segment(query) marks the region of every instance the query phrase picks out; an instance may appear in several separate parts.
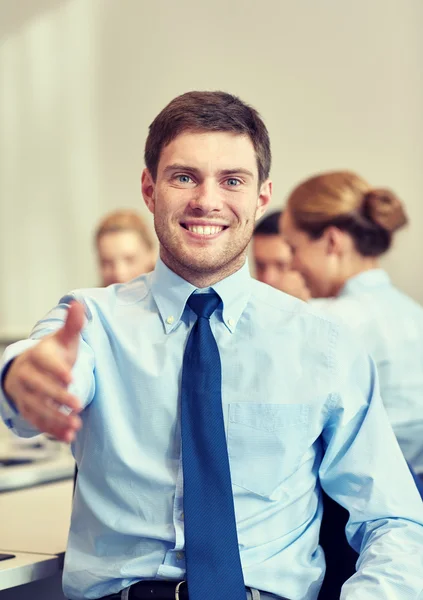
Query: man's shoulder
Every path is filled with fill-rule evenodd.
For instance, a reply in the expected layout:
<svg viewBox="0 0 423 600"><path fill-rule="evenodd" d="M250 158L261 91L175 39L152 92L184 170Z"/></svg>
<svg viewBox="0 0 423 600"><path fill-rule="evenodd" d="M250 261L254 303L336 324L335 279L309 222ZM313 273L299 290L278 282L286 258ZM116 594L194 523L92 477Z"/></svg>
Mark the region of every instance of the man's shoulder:
<svg viewBox="0 0 423 600"><path fill-rule="evenodd" d="M145 299L149 292L150 287L149 282L149 274L138 277L125 284L114 284L107 287L82 288L71 291L61 298L60 304L68 304L72 301L77 301L83 304L85 308L87 319L91 316L93 311L99 310L103 311L118 305L133 304L141 302Z"/></svg>
<svg viewBox="0 0 423 600"><path fill-rule="evenodd" d="M338 369L347 356L354 360L356 356L363 354L364 350L360 341L349 329L338 316L326 313L312 303L305 302L256 281L253 286L252 300L253 320L261 331L269 333L279 339L284 339L284 346L287 341L294 351L299 348L303 357L312 357L312 361L318 362L322 360L333 369Z"/></svg>
<svg viewBox="0 0 423 600"><path fill-rule="evenodd" d="M270 286L254 280L253 285L253 302L257 310L266 310L268 315L273 319L278 313L282 316L297 317L309 322L310 324L317 323L326 324L327 327L336 329L340 327L342 323L338 316L327 313L313 303L307 302L285 293Z"/></svg>
<svg viewBox="0 0 423 600"><path fill-rule="evenodd" d="M311 308L315 311L330 318L339 320L339 321L356 327L365 324L369 319L370 307L363 307L363 300L355 296L340 296L335 298L327 298L311 299L310 304Z"/></svg>

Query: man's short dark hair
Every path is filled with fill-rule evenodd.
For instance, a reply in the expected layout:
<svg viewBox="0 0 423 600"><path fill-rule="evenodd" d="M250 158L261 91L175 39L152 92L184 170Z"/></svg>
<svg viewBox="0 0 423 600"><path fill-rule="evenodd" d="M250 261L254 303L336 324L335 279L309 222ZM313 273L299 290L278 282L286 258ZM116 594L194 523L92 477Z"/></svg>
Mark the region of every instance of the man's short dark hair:
<svg viewBox="0 0 423 600"><path fill-rule="evenodd" d="M279 235L280 231L279 223L283 211L275 211L262 219L256 226L254 230L253 236L260 235L268 236L275 235Z"/></svg>
<svg viewBox="0 0 423 600"><path fill-rule="evenodd" d="M249 136L255 149L258 171L259 184L263 183L269 176L271 161L270 141L267 129L258 112L235 96L221 91L207 92L192 91L179 96L170 102L159 114L150 125L145 147L145 163L154 181L156 180L159 160L163 148L179 135L185 132L229 132Z"/></svg>

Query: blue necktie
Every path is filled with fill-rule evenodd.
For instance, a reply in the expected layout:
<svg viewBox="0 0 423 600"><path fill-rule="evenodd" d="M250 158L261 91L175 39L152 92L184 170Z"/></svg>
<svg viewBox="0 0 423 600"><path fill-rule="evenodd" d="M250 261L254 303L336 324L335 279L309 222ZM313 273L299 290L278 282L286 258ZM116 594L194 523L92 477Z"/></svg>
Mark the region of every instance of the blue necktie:
<svg viewBox="0 0 423 600"><path fill-rule="evenodd" d="M184 483L185 552L188 590L190 600L245 600L246 595L239 552L230 473L223 417L221 394L221 367L219 351L211 329L209 319L220 303L220 298L216 293L191 295L187 303L198 317L190 333L184 354L181 393L182 456Z"/></svg>

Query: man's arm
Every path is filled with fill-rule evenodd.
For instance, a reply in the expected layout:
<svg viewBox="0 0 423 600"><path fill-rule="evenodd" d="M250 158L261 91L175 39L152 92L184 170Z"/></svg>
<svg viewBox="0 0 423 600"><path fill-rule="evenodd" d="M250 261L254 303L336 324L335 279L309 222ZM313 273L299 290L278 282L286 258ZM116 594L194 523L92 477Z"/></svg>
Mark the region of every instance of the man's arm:
<svg viewBox="0 0 423 600"><path fill-rule="evenodd" d="M338 391L334 393L332 410L323 433L326 449L319 473L323 489L350 512L347 528L347 537L351 546L360 553L357 565L357 573L344 584L340 600L385 600L392 598L404 600L417 600L423 598L423 504L391 427L380 397L375 364L360 350L347 334L337 350L335 371L338 379Z"/></svg>
<svg viewBox="0 0 423 600"><path fill-rule="evenodd" d="M6 349L0 369L1 386L0 395L0 410L4 421L16 434L28 437L42 432L52 434L58 439L69 442L73 440L76 432L82 426L78 414L92 398L94 389L94 359L92 351L81 335L84 324L84 307L77 302L72 301L72 297L65 297L59 305L37 324L29 340L19 342Z"/></svg>

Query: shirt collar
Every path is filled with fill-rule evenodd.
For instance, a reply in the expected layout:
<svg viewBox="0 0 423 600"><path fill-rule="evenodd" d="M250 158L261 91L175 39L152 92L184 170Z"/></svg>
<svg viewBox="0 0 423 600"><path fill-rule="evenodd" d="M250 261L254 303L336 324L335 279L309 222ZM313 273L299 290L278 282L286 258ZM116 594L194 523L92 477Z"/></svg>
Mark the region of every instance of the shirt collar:
<svg viewBox="0 0 423 600"><path fill-rule="evenodd" d="M340 296L349 294L349 293L367 289L368 290L372 288L382 287L392 284L389 275L382 269L372 269L363 272L349 279L344 286L339 294Z"/></svg>
<svg viewBox="0 0 423 600"><path fill-rule="evenodd" d="M173 331L181 320L188 298L197 288L179 276L165 265L159 258L151 277L151 290L165 328L166 333ZM249 271L248 260L242 267L233 274L210 287L219 295L223 302L222 318L229 331L233 334L251 293L251 276Z"/></svg>
<svg viewBox="0 0 423 600"><path fill-rule="evenodd" d="M252 286L252 280L247 259L242 267L237 271L228 277L216 283L212 287L221 297L223 304L223 308L222 317L225 324L231 333L234 333L238 322L246 306L251 294Z"/></svg>

